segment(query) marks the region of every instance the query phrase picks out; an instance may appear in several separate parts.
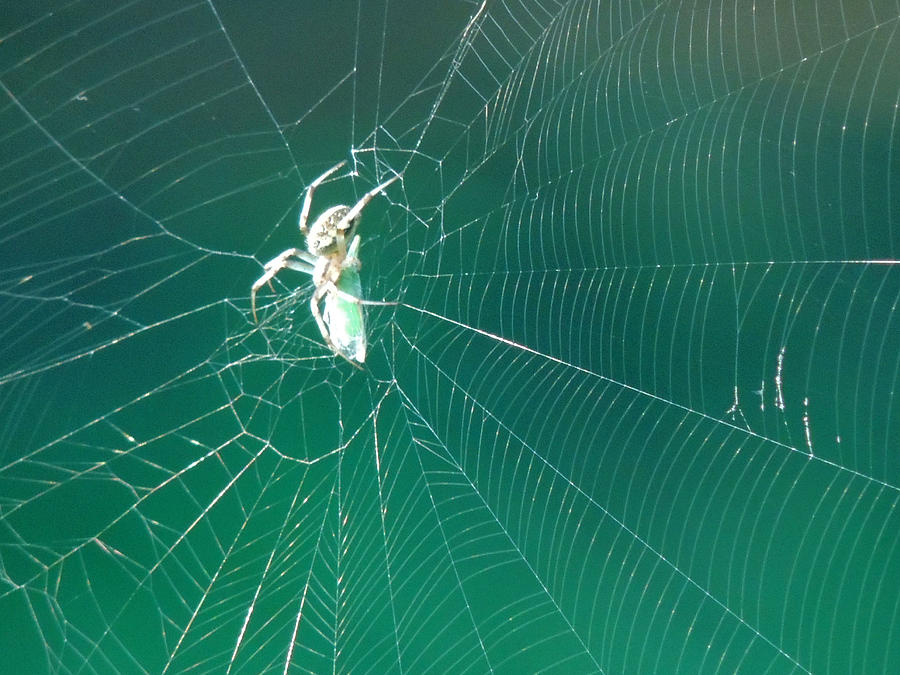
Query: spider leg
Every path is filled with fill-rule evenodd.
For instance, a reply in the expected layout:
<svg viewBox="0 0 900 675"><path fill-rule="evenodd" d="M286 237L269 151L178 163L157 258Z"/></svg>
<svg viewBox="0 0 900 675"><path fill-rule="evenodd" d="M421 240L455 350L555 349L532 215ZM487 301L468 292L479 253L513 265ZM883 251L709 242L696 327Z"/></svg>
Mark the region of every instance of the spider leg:
<svg viewBox="0 0 900 675"><path fill-rule="evenodd" d="M336 171L345 165L346 160L332 167L313 181L307 188L302 208L300 213L298 222L301 233L305 236L307 232L307 222L312 200L313 192L322 182Z"/></svg>
<svg viewBox="0 0 900 675"><path fill-rule="evenodd" d="M267 282L271 289L271 281L282 269L290 269L303 272L312 275L314 268L314 258L304 250L292 248L284 251L264 265L264 274L253 283L251 290L251 308L254 322L258 322L255 304L255 298L257 293Z"/></svg>
<svg viewBox="0 0 900 675"><path fill-rule="evenodd" d="M284 267L311 275L313 275L317 259L306 251L295 249L294 254L284 262Z"/></svg>
<svg viewBox="0 0 900 675"><path fill-rule="evenodd" d="M341 290L333 283L329 281L323 284L323 287L328 291L334 294L344 300L359 305L388 306L394 306L400 303L394 302L380 301L364 300L360 298Z"/></svg>
<svg viewBox="0 0 900 675"><path fill-rule="evenodd" d="M308 274L312 276L314 273L314 265L302 260L296 260L290 259L285 262L283 269L290 269Z"/></svg>
<svg viewBox="0 0 900 675"><path fill-rule="evenodd" d="M324 297L326 288L322 287L318 287L314 292L310 300L310 309L320 331L327 344L333 351L337 352L331 340L328 328L321 313L320 304L322 297Z"/></svg>
<svg viewBox="0 0 900 675"><path fill-rule="evenodd" d="M390 185L402 176L398 174L388 180L377 186L368 192L350 209L337 226L338 231L348 230L345 235L346 240L352 239L355 233L355 229L359 222L359 215L366 205L376 196Z"/></svg>
<svg viewBox="0 0 900 675"><path fill-rule="evenodd" d="M342 290L329 281L325 286L333 293L342 300L346 300L347 302L351 302L355 305L375 305L379 307L391 307L397 304L396 302L384 302L377 300L364 300L348 293Z"/></svg>

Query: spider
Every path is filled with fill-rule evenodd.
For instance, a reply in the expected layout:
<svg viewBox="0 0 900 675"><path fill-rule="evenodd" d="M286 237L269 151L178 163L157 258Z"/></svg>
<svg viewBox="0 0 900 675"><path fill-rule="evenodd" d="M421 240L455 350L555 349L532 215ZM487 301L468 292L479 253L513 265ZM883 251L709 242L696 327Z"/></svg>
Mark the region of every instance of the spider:
<svg viewBox="0 0 900 675"><path fill-rule="evenodd" d="M267 282L272 289L271 279L282 269L291 269L311 275L315 289L310 302L311 311L325 342L334 354L343 358L357 367L364 362L366 353L366 339L362 304L393 304L361 300L360 263L358 256L360 237L356 233L363 208L377 195L400 177L396 175L365 194L352 208L344 205L333 206L325 211L308 227L308 218L314 191L321 183L344 165L343 160L318 177L308 186L299 216L299 228L306 241L306 250L290 247L265 264L263 275L253 283L251 291L251 306L253 317L257 321L255 301L257 293ZM324 310L320 309L324 300Z"/></svg>

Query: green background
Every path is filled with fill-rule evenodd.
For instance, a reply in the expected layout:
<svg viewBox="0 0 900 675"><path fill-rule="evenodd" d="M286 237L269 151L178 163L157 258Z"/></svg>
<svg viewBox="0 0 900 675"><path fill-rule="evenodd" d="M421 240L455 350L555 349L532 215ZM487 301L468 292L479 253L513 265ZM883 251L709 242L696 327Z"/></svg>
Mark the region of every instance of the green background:
<svg viewBox="0 0 900 675"><path fill-rule="evenodd" d="M24 672L879 673L900 663L900 416L897 403L900 212L898 9L896 3L661 4L576 2L234 2L33 3L4 9L0 25L0 313L0 672ZM305 185L343 158L348 167L317 191L312 213L353 200L397 172L404 176L364 210L361 277L367 298L398 303L368 309L369 358L360 372L330 355L308 311L309 278L288 271L260 295L260 324L249 315L249 290L266 260L301 241L295 224Z"/></svg>

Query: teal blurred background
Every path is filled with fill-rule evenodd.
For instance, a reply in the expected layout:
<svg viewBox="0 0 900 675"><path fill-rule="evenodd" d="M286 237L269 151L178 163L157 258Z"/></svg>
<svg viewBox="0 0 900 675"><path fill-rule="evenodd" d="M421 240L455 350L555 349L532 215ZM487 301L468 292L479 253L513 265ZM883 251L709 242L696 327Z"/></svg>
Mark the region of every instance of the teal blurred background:
<svg viewBox="0 0 900 675"><path fill-rule="evenodd" d="M785 5L567 2L135 2L30 3L4 9L0 24L0 416L0 672L882 673L900 664L900 416L896 395L900 365L900 210L898 4L889 2ZM259 297L260 323L250 315L249 290L266 260L301 241L296 220L306 184L341 159L348 167L317 190L312 212L355 200L382 180L403 175L364 211L361 277L367 298L398 304L367 307L369 358L361 372L329 354L309 312L310 279L286 270Z"/></svg>

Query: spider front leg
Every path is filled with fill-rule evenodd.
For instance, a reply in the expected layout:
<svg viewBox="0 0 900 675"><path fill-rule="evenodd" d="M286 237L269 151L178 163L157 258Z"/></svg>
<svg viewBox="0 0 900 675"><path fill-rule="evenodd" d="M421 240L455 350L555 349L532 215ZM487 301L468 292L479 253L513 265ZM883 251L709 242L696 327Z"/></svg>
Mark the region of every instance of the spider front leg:
<svg viewBox="0 0 900 675"><path fill-rule="evenodd" d="M312 200L313 192L322 182L339 169L345 165L346 161L342 161L332 167L313 181L307 188L302 208L300 213L298 222L301 233L306 236L308 229L307 222Z"/></svg>
<svg viewBox="0 0 900 675"><path fill-rule="evenodd" d="M353 238L355 234L355 230L360 221L360 214L367 204L376 196L402 176L398 174L388 180L377 186L368 192L346 213L337 226L337 231L345 231L345 239L349 240Z"/></svg>

